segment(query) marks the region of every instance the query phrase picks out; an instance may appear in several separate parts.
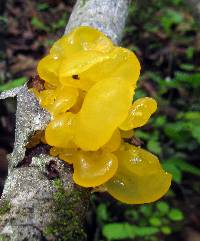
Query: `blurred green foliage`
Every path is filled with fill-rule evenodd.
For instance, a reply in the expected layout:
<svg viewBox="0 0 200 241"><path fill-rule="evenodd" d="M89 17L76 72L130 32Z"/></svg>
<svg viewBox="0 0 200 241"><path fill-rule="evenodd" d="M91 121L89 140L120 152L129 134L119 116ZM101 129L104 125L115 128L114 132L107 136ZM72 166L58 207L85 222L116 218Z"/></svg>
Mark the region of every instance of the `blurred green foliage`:
<svg viewBox="0 0 200 241"><path fill-rule="evenodd" d="M55 33L57 30L64 29L66 25L69 15L67 11L65 11L58 19L58 20L53 19L55 20L53 22L49 21L46 20L46 21L43 20L38 17L32 17L31 22L31 24L35 30L39 31L43 31L47 33ZM42 3L37 3L36 5L38 12L43 12L48 11L52 9L52 7L50 7L48 3L44 2L40 2Z"/></svg>
<svg viewBox="0 0 200 241"><path fill-rule="evenodd" d="M99 225L102 227L102 233L106 240L121 240L126 239L141 238L141 240L159 240L157 237L160 235L170 235L174 231L176 231L181 228L181 225L178 225L184 218L182 211L176 208L172 208L167 202L163 201L159 201L153 204L148 204L137 206L130 206L125 208L123 213L124 217L122 217L130 222L112 222L116 215L109 211L109 206L105 203L100 203L97 207L97 217Z"/></svg>
<svg viewBox="0 0 200 241"><path fill-rule="evenodd" d="M38 18L36 17L34 17L31 19L31 23L33 27L37 30L39 30L46 31L46 32L50 31L50 30L49 26L48 26Z"/></svg>
<svg viewBox="0 0 200 241"><path fill-rule="evenodd" d="M26 82L27 78L23 77L19 77L21 78L17 78L13 80L12 80L9 82L5 84L0 84L0 92L3 91L4 91L17 87L22 85Z"/></svg>
<svg viewBox="0 0 200 241"><path fill-rule="evenodd" d="M47 33L50 32L54 32L60 29L62 29L66 26L67 18L68 20L68 15L65 11L65 13L63 13L61 17L56 21L50 24L51 23L47 24L45 23L37 17L33 17L31 20L31 24L34 28L35 30L47 32Z"/></svg>

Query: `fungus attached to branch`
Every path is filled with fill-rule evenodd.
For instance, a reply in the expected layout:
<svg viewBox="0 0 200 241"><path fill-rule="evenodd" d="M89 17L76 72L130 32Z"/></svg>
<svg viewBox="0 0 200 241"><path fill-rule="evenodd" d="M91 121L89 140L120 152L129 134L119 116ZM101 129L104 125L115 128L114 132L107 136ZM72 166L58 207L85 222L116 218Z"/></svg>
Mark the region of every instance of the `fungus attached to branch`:
<svg viewBox="0 0 200 241"><path fill-rule="evenodd" d="M165 172L154 155L138 147L125 143L124 134L133 129L144 125L156 110L158 104L151 98L143 98L136 100L132 105L132 100L140 72L140 64L135 54L127 49L116 46L101 32L91 27L82 26L77 28L57 41L51 49L49 54L38 63L38 74L45 82L45 90L39 91L32 89L36 95L42 107L50 112L52 119L45 131L45 141L52 147L50 153L73 165L74 171L73 178L76 183L84 187L101 187L106 190L114 197L123 202L133 204L152 202L164 195L169 188L171 181L171 175Z"/></svg>

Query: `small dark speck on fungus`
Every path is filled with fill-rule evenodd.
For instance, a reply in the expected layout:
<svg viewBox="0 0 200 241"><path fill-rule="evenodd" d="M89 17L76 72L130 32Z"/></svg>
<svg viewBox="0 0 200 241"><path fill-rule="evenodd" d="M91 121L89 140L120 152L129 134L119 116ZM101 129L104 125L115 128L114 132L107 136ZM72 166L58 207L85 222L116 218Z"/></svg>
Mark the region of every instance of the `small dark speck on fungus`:
<svg viewBox="0 0 200 241"><path fill-rule="evenodd" d="M79 80L80 79L78 75L72 75L72 78L75 79Z"/></svg>

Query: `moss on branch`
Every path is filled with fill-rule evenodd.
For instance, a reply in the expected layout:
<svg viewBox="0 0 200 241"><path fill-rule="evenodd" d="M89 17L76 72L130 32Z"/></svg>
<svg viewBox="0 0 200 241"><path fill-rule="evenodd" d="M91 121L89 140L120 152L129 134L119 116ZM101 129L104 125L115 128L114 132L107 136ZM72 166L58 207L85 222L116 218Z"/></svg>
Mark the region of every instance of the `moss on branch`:
<svg viewBox="0 0 200 241"><path fill-rule="evenodd" d="M54 185L57 191L55 192L54 197L55 206L54 207L54 211L56 214L56 220L55 220L46 228L45 232L44 232L46 236L51 236L55 237L57 241L82 241L86 240L86 235L83 228L82 220L80 219L80 215L78 211L78 209L82 208L83 207L78 207L77 204L78 203L85 198L85 194L79 190L77 189L70 193L66 191L65 190L62 182L60 179L56 179L55 181L54 179Z"/></svg>
<svg viewBox="0 0 200 241"><path fill-rule="evenodd" d="M3 201L0 205L0 215L4 215L5 213L9 212L10 208L11 210L11 206L10 202L6 201Z"/></svg>

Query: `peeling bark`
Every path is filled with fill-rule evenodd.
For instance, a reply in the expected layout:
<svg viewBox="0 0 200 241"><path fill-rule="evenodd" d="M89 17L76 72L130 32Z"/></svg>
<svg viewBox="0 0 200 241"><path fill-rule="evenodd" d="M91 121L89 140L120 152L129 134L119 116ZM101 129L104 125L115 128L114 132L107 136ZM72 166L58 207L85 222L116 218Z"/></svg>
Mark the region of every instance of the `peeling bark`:
<svg viewBox="0 0 200 241"><path fill-rule="evenodd" d="M90 197L90 190L76 185L72 179L72 169L62 161L57 158L48 155L48 146L41 144L29 150L25 148L29 139L33 136L36 131L44 130L50 119L49 114L42 109L33 94L29 92L27 86L25 86L0 94L0 99L17 96L16 128L15 143L13 153L9 155L9 173L0 203L0 240L19 241L57 240L78 241L86 240L86 236L84 230L84 221ZM65 33L77 26L83 25L92 26L99 29L112 39L113 43L119 43L121 38L126 19L129 0L78 0L73 11L66 29Z"/></svg>

